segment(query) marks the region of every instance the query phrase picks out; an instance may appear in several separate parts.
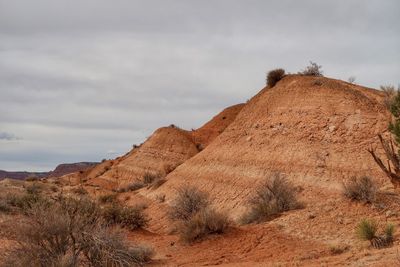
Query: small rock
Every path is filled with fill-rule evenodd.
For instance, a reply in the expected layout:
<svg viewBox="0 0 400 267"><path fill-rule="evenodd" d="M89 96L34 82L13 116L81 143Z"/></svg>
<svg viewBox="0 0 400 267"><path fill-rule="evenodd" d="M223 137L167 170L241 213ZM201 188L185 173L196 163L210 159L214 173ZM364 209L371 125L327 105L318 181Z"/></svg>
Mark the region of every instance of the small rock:
<svg viewBox="0 0 400 267"><path fill-rule="evenodd" d="M253 137L249 136L246 138L246 142L247 140L248 142L252 140L252 138Z"/></svg>
<svg viewBox="0 0 400 267"><path fill-rule="evenodd" d="M394 215L393 211L389 210L388 211L387 210L385 214L387 218L393 216Z"/></svg>
<svg viewBox="0 0 400 267"><path fill-rule="evenodd" d="M333 125L332 125L328 127L329 131L332 132L334 131L336 127Z"/></svg>
<svg viewBox="0 0 400 267"><path fill-rule="evenodd" d="M311 214L308 215L308 219L312 219L316 218L316 215L311 213Z"/></svg>

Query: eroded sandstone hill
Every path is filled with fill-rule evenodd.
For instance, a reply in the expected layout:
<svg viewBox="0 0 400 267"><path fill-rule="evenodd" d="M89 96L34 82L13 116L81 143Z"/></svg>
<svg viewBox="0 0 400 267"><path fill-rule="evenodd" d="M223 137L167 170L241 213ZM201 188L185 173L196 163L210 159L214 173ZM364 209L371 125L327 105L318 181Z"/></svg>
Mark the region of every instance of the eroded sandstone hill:
<svg viewBox="0 0 400 267"><path fill-rule="evenodd" d="M71 175L75 178L77 176L86 179L92 184L114 188L125 186L126 184L141 180L146 172L157 174L164 176L173 171L177 167L201 151L229 126L233 121L244 105L243 103L226 108L203 126L197 130L187 131L173 125L160 128L153 133L143 144L136 146L127 154L113 160L108 160L103 162L97 166L83 173Z"/></svg>
<svg viewBox="0 0 400 267"><path fill-rule="evenodd" d="M355 176L366 174L385 181L381 173L366 150L370 146L377 143L377 134L386 131L390 115L384 106L382 92L337 80L320 77L288 75L271 89L265 88L248 102L235 119L213 142L200 153L183 164L175 171L167 175L167 182L156 191L148 194L166 194L167 198L172 198L176 189L185 184L194 185L210 193L220 208L228 209L234 217L242 212L249 195L260 180L272 172L284 172L293 183L304 189L304 194L309 195L319 191L339 189L343 181Z"/></svg>

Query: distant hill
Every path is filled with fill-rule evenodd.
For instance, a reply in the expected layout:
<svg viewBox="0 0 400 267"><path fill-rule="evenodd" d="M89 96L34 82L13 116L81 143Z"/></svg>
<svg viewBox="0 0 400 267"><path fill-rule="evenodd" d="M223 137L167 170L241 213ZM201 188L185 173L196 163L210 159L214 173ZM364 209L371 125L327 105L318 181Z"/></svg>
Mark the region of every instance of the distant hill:
<svg viewBox="0 0 400 267"><path fill-rule="evenodd" d="M62 164L58 165L53 171L47 172L37 172L15 171L17 172L10 171L0 170L0 180L7 178L20 180L24 180L29 177L41 178L54 177L59 177L71 173L85 170L98 164L97 162L77 162L79 163L74 163Z"/></svg>

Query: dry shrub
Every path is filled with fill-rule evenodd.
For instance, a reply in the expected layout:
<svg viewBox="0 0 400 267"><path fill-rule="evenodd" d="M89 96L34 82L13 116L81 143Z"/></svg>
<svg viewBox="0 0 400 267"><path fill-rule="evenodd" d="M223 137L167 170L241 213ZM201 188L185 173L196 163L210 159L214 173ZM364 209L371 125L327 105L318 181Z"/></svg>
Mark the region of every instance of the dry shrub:
<svg viewBox="0 0 400 267"><path fill-rule="evenodd" d="M171 219L178 221L178 229L181 239L188 242L192 242L207 235L214 234L221 234L225 232L229 226L228 218L226 214L217 212L210 207L209 195L202 191L201 191L194 187L187 186L179 189L177 196L170 210L169 215Z"/></svg>
<svg viewBox="0 0 400 267"><path fill-rule="evenodd" d="M84 198L76 199L59 197L57 200L46 205L37 204L32 206L27 212L27 216L18 222L15 226L16 241L18 242L18 246L8 256L9 266L127 266L140 265L148 261L153 253L149 250L144 250L129 246L121 234L113 230L103 227L99 208L96 203Z"/></svg>
<svg viewBox="0 0 400 267"><path fill-rule="evenodd" d="M118 189L117 192L121 193L125 192L134 191L138 190L144 187L146 185L141 181L138 181L131 183L124 187Z"/></svg>
<svg viewBox="0 0 400 267"><path fill-rule="evenodd" d="M198 212L189 219L182 222L182 225L179 231L181 239L187 242L192 242L203 237L207 235L214 234L220 234L225 233L229 226L228 218L225 214L217 212L211 209L207 208L202 210Z"/></svg>
<svg viewBox="0 0 400 267"><path fill-rule="evenodd" d="M170 218L174 220L186 220L190 219L192 215L205 208L209 205L209 201L208 194L194 187L190 186L186 186L180 188L177 193L177 197L171 207L169 214Z"/></svg>
<svg viewBox="0 0 400 267"><path fill-rule="evenodd" d="M317 63L310 61L310 65L305 68L305 69L298 73L298 74L310 76L323 76L322 67L322 66L317 64Z"/></svg>
<svg viewBox="0 0 400 267"><path fill-rule="evenodd" d="M7 213L11 211L11 208L6 199L0 199L0 213Z"/></svg>
<svg viewBox="0 0 400 267"><path fill-rule="evenodd" d="M345 245L331 245L329 248L331 255L337 255L341 254L345 252L349 249L349 247Z"/></svg>
<svg viewBox="0 0 400 267"><path fill-rule="evenodd" d="M98 199L101 204L113 203L117 202L117 195L115 194L104 194L106 195L101 195Z"/></svg>
<svg viewBox="0 0 400 267"><path fill-rule="evenodd" d="M159 179L160 175L155 173L149 172L145 172L143 176L143 183L147 185L151 184L152 183L156 180Z"/></svg>
<svg viewBox="0 0 400 267"><path fill-rule="evenodd" d="M372 180L369 176L363 176L359 178L356 177L352 177L349 182L343 184L343 195L352 200L361 201L363 201L367 203L371 203L374 202L376 196L377 190L377 188Z"/></svg>
<svg viewBox="0 0 400 267"><path fill-rule="evenodd" d="M295 209L302 207L301 206L297 199L296 190L286 179L281 173L274 173L270 179L262 183L255 192L255 196L250 199L250 211L241 218L241 222L245 224L255 222L259 222L270 219L283 212Z"/></svg>
<svg viewBox="0 0 400 267"><path fill-rule="evenodd" d="M80 187L75 188L71 191L74 193L78 195L86 195L88 194L87 190L80 186Z"/></svg>
<svg viewBox="0 0 400 267"><path fill-rule="evenodd" d="M40 194L42 191L42 186L41 186L37 183L32 183L34 184L29 184L25 189L28 194Z"/></svg>
<svg viewBox="0 0 400 267"><path fill-rule="evenodd" d="M380 88L384 93L385 97L384 99L384 103L388 110L390 110L394 99L396 96L398 92L399 91L395 89L395 86L391 85L384 85L380 86Z"/></svg>
<svg viewBox="0 0 400 267"><path fill-rule="evenodd" d="M283 78L285 74L285 70L280 68L279 69L275 69L268 72L267 77L267 86L270 88L274 87L276 84L278 82Z"/></svg>
<svg viewBox="0 0 400 267"><path fill-rule="evenodd" d="M107 206L103 208L102 212L102 216L106 223L110 225L117 224L128 229L133 230L144 227L148 224L149 219L147 217L143 212L144 208L139 206L129 207L124 207L116 203Z"/></svg>

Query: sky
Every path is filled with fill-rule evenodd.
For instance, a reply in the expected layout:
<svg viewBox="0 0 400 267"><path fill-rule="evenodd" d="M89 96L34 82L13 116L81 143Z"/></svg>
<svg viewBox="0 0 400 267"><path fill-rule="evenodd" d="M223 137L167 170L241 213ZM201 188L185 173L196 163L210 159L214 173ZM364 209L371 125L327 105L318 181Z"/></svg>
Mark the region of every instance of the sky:
<svg viewBox="0 0 400 267"><path fill-rule="evenodd" d="M197 128L227 106L246 101L264 87L266 71L280 67L294 73L304 68L311 60L321 65L326 76L346 80L351 76L356 77L355 83L374 88L389 84L397 85L400 81L400 1L396 0L272 1L264 0L141 0L0 0L0 169L10 170L47 171L62 163L85 161L99 161L105 158L113 158L130 150L133 144L140 144L159 127L174 124L187 129Z"/></svg>

